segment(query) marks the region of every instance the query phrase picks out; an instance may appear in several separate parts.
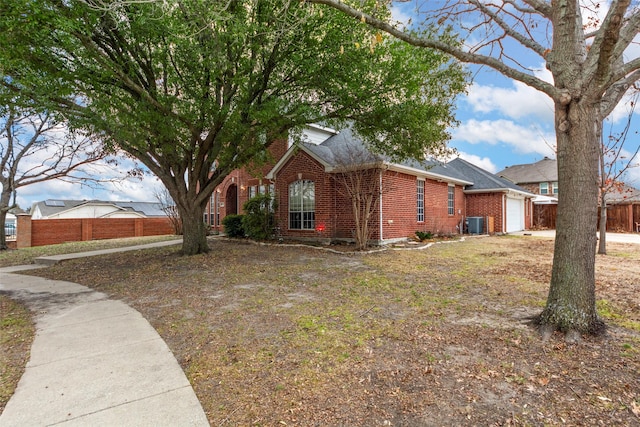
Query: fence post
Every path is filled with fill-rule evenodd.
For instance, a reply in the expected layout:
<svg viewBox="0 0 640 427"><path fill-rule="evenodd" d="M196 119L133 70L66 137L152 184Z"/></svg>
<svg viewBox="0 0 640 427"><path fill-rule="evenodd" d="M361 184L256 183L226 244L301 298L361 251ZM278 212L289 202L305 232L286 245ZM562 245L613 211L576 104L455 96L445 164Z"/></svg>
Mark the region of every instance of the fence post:
<svg viewBox="0 0 640 427"><path fill-rule="evenodd" d="M20 213L16 215L17 219L16 224L16 248L18 249L30 247L32 246L32 236L31 215L27 213Z"/></svg>
<svg viewBox="0 0 640 427"><path fill-rule="evenodd" d="M88 241L93 240L93 219L91 218L83 218L81 221L81 241Z"/></svg>

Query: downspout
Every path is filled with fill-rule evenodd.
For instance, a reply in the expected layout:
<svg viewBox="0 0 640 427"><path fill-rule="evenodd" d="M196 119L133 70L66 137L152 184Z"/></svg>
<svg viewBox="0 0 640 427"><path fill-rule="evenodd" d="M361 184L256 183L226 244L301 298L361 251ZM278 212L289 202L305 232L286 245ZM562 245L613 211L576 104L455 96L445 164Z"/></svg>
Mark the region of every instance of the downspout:
<svg viewBox="0 0 640 427"><path fill-rule="evenodd" d="M383 199L382 194L383 196L382 185L383 181L382 176L383 170L382 172L382 168L379 173L379 236L380 244L384 243L383 242Z"/></svg>
<svg viewBox="0 0 640 427"><path fill-rule="evenodd" d="M502 193L502 204L501 208L502 212L502 234L506 234L507 223L506 212L506 194Z"/></svg>

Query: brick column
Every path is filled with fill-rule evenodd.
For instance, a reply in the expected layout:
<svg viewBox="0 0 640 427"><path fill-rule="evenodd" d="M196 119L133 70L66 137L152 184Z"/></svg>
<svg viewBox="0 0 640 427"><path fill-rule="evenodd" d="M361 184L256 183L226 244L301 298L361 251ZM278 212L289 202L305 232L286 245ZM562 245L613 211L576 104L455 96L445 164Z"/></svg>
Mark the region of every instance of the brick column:
<svg viewBox="0 0 640 427"><path fill-rule="evenodd" d="M24 213L20 214L17 214L16 234L16 249L31 247L32 243L32 238L31 215L29 214Z"/></svg>

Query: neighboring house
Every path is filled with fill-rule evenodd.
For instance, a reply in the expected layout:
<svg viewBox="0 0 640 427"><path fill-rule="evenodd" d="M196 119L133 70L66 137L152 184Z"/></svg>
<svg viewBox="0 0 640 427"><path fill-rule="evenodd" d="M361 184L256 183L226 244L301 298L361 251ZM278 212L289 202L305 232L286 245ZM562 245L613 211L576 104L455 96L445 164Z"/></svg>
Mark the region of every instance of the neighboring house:
<svg viewBox="0 0 640 427"><path fill-rule="evenodd" d="M485 218L483 230L500 233L523 230L531 225L531 199L533 195L512 183L460 159L445 163L433 161L420 163L414 161L398 163L370 153L349 129L339 132L316 126L305 130L298 144L285 140L274 142L270 150L275 163L270 169L267 165L252 175L246 169L233 171L213 193L205 218L214 229L221 229L221 221L226 215L240 213L240 206L255 194L268 192L275 195L280 236L299 239L349 240L353 238L354 223L350 200L346 196L337 177L346 170L351 170L359 164L364 169L375 170L381 189L374 221L370 222L371 240L378 243L386 243L403 240L414 235L417 230L443 234L463 233L468 217Z"/></svg>
<svg viewBox="0 0 640 427"><path fill-rule="evenodd" d="M496 174L538 195L533 200L533 226L537 228L549 228L553 229L556 227L558 183L557 160L545 158L535 163L510 166ZM640 232L640 190L627 186L617 189L613 189L606 195L607 205L607 231Z"/></svg>
<svg viewBox="0 0 640 427"><path fill-rule="evenodd" d="M534 194L549 196L557 196L558 192L558 181L557 160L546 157L535 163L510 166L496 174L500 177L504 178Z"/></svg>
<svg viewBox="0 0 640 427"><path fill-rule="evenodd" d="M33 203L31 210L31 216L32 220L43 219L93 218L143 218L166 217L161 204L156 202L127 202L111 201L89 200L69 200L49 199L44 201Z"/></svg>

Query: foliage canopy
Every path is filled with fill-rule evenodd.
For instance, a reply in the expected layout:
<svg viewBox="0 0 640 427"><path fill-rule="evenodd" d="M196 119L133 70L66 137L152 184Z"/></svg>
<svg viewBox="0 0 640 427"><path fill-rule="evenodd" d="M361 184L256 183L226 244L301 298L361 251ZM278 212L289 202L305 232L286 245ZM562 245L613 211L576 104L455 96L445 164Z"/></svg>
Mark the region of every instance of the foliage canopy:
<svg viewBox="0 0 640 427"><path fill-rule="evenodd" d="M201 217L212 190L233 170L258 157L274 140L284 137L290 129L317 122L341 124L352 120L356 129L375 149L399 158L410 157L423 158L425 152L441 150L448 139L447 128L455 122L452 113L453 98L465 88L465 72L445 54L411 47L388 38L364 24L354 26L351 19L340 13L298 1L250 0L223 2L179 1L1 0L4 17L0 25L0 71L4 85L69 118L71 125L87 129L140 160L167 187L183 218L186 254L207 251Z"/></svg>

